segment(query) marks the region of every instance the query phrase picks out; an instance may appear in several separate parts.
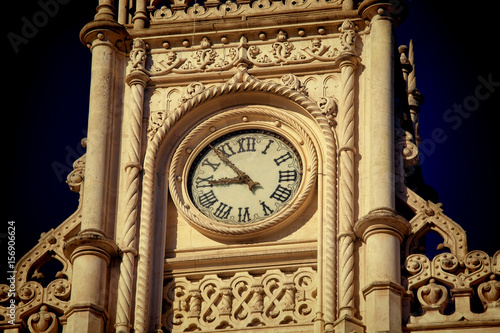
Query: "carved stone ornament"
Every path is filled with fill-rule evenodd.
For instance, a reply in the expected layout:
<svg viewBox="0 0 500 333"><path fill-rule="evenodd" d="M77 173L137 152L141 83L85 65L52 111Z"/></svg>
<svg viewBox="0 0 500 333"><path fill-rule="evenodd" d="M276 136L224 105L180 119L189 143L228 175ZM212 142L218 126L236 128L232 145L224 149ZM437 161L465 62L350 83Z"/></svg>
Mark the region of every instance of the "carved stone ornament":
<svg viewBox="0 0 500 333"><path fill-rule="evenodd" d="M248 329L274 325L285 326L289 324L309 324L313 320L316 308L317 280L315 270L308 267L303 267L292 273L275 269L266 271L262 274L254 275L247 272L238 272L232 277L228 279L223 279L215 275L206 275L198 281L182 277L174 278L164 288L163 295L165 308L162 323L170 332L201 331L209 331L226 328L244 328Z"/></svg>
<svg viewBox="0 0 500 333"><path fill-rule="evenodd" d="M140 38L135 38L133 42L133 48L131 52L130 53L130 60L132 68L139 70L139 69L143 69L145 64L146 58L146 43Z"/></svg>
<svg viewBox="0 0 500 333"><path fill-rule="evenodd" d="M405 266L409 274L407 281L407 293L412 295L416 291L416 298L412 298L414 308L421 307L422 313L417 312L410 315L409 328L413 325L427 325L432 322L441 324L445 322L454 323L465 321L471 322L475 321L498 320L500 313L500 284L497 280L499 270L496 263L500 255L499 250L492 258L482 251L475 250L468 253L463 260L450 253L441 253L430 260L425 255L417 254L410 255L406 260ZM480 302L483 304L484 311L472 310L472 304ZM452 313L448 314L447 302L453 302Z"/></svg>
<svg viewBox="0 0 500 333"><path fill-rule="evenodd" d="M250 16L255 16L260 14L275 13L287 13L294 12L300 9L310 8L312 10L318 10L318 8L333 7L337 7L343 0L336 0L332 1L324 0L295 0L277 1L267 0L227 2L216 0L205 1L201 4L196 3L189 7L184 1L178 0L173 0L170 8L164 6L153 8L151 19L152 25L168 22L180 22L198 20L217 19L229 17L235 17L243 15Z"/></svg>
<svg viewBox="0 0 500 333"><path fill-rule="evenodd" d="M232 241L251 238L283 225L287 221L291 221L301 210L315 185L317 169L317 160L315 148L308 134L301 126L297 120L290 116L286 110L266 106L248 105L224 110L191 130L185 137L178 147L172 159L169 175L169 186L172 199L181 213L191 225L203 233L211 237ZM186 181L190 176L190 169L197 157L210 142L234 132L249 131L268 131L287 139L297 152L302 163L302 173L300 183L293 197L280 212L269 217L245 224L226 224L208 217L200 212L190 196L190 189ZM265 215L271 211L267 206L264 211ZM228 184L233 179L227 179Z"/></svg>
<svg viewBox="0 0 500 333"><path fill-rule="evenodd" d="M55 314L48 311L48 306L44 305L40 307L40 311L30 316L28 320L28 328L31 333L54 333L58 332L58 322L57 318Z"/></svg>
<svg viewBox="0 0 500 333"><path fill-rule="evenodd" d="M214 47L208 38L203 38L198 47L192 51L184 51L178 48L174 50L170 49L151 55L143 71L151 77L156 77L171 74L185 74L205 72L215 72L226 71L236 67L242 63L258 68L263 68L286 65L297 65L315 62L327 62L337 66L342 59L340 50L334 46L338 44L337 39L321 39L317 37L310 40L310 45L303 48L303 42L289 41L285 32L280 30L277 35L275 41L271 43L262 43L250 45L245 35L241 36L238 46L226 48ZM354 47L356 34L353 22L349 23L342 32L341 42L344 52L355 53ZM145 53L145 49L138 47L132 50L131 55L132 64L140 64L140 57Z"/></svg>

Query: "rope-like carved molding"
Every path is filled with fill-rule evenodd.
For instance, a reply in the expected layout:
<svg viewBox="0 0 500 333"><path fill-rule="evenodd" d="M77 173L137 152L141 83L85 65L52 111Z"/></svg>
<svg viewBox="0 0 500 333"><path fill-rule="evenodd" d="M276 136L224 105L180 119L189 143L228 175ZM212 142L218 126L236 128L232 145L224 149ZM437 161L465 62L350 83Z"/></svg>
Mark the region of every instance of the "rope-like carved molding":
<svg viewBox="0 0 500 333"><path fill-rule="evenodd" d="M301 125L291 117L287 116L282 110L263 106L245 106L225 110L222 114L216 115L191 131L184 139L177 149L172 159L168 178L171 197L179 210L191 224L210 236L214 237L230 235L234 236L252 236L257 233L270 229L295 214L307 199L316 182L317 166L318 159L314 145ZM243 117L260 119L256 121L247 121L243 123L217 130L213 135L207 137L212 140L221 135L233 130L237 130L238 127L267 129L279 133L285 129L286 137L289 138L295 134L299 139L299 146L297 150L303 155L304 169L303 179L297 196L277 215L259 222L243 225L230 225L213 221L197 211L186 192L180 179L186 179L190 163L196 154L190 153L187 161L183 158L189 154L185 151L193 148L204 138L220 124L227 123L232 119L242 119ZM267 116L268 120L264 120Z"/></svg>
<svg viewBox="0 0 500 333"><path fill-rule="evenodd" d="M328 287L326 293L318 296L320 305L315 316L321 320L324 311L333 309L323 309L322 299L334 299L336 275L335 269L336 243L335 238L336 222L336 142L334 135L323 111L317 104L306 95L285 85L257 80L248 74L244 65L240 63L239 70L233 78L222 84L213 86L202 91L186 101L172 112L154 134L148 145L144 162L143 188L140 233L138 271L134 328L136 332L146 332L149 309L148 301L150 297L149 282L152 261L154 200L155 168L157 154L160 146L168 131L188 112L202 103L219 96L249 91L268 93L285 97L309 112L316 120L325 140L325 160L321 170L323 174L323 187L325 194L323 200L323 231L321 231L319 243L327 239L328 246L322 256L328 268L320 268L322 281ZM323 289L319 293L324 293Z"/></svg>

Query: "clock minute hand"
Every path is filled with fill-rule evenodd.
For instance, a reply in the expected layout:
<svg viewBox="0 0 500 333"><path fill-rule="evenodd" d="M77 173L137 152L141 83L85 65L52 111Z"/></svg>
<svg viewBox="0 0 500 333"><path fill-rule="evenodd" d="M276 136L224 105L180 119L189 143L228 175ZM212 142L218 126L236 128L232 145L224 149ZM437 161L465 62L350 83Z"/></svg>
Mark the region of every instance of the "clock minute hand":
<svg viewBox="0 0 500 333"><path fill-rule="evenodd" d="M246 183L251 191L253 190L253 187L261 184L258 182L254 182L249 176L234 165L227 157L223 152L217 149L210 145L209 146L225 164L226 164L238 174L238 183Z"/></svg>
<svg viewBox="0 0 500 333"><path fill-rule="evenodd" d="M227 157L224 153L210 145L208 146L216 153L219 158L220 159L232 169L240 176L244 175L244 172L243 172L236 167Z"/></svg>

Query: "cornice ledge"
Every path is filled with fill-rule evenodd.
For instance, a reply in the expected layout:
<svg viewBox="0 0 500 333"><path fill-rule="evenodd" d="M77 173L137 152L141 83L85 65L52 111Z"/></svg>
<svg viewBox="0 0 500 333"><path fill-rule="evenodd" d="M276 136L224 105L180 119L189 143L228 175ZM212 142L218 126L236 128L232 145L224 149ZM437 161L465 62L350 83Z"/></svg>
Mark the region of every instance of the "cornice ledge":
<svg viewBox="0 0 500 333"><path fill-rule="evenodd" d="M410 233L410 225L408 221L394 210L386 207L373 209L366 215L358 220L354 227L354 230L357 236L364 241L371 235L375 233L391 233L398 237L402 241L404 237Z"/></svg>

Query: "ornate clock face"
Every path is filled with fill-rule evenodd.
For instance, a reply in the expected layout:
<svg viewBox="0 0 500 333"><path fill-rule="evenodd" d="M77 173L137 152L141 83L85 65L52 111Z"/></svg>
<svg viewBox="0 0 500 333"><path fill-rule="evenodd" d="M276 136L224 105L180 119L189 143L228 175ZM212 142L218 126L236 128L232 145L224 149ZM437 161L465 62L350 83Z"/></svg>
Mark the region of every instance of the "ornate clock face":
<svg viewBox="0 0 500 333"><path fill-rule="evenodd" d="M187 186L192 201L199 211L211 219L228 224L245 224L257 222L272 216L287 206L299 189L302 175L302 162L296 151L288 141L273 132L261 130L233 132L217 139L206 146L195 159L190 169Z"/></svg>

